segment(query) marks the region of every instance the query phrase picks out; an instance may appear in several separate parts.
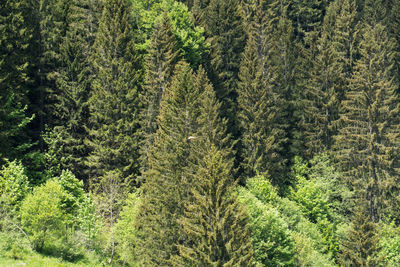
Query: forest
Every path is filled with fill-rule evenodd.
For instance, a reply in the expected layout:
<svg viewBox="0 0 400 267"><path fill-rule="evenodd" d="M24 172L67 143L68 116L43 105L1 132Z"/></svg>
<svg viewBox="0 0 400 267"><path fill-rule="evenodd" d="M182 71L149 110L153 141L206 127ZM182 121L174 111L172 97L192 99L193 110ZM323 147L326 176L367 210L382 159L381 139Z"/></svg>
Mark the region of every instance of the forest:
<svg viewBox="0 0 400 267"><path fill-rule="evenodd" d="M254 266L351 267L400 266L400 0L0 0L0 266L188 266L207 267Z"/></svg>

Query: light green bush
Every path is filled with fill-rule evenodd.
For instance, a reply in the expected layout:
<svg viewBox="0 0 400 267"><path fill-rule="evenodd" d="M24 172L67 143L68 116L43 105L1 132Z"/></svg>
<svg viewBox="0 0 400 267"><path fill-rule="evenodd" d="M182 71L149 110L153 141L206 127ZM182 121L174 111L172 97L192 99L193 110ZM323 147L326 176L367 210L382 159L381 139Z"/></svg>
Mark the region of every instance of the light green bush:
<svg viewBox="0 0 400 267"><path fill-rule="evenodd" d="M278 194L276 188L263 176L256 176L256 177L248 179L246 182L246 186L251 193L261 201L264 203L274 203L276 202L278 198Z"/></svg>
<svg viewBox="0 0 400 267"><path fill-rule="evenodd" d="M54 180L49 180L44 184L35 188L32 194L28 195L22 203L20 212L21 218L21 224L30 237L32 243L35 249L39 251L42 251L46 249L51 249L54 243L58 240L63 239L66 235L66 228L65 224L66 220L66 213L61 208L62 201L65 197L65 193L59 183Z"/></svg>
<svg viewBox="0 0 400 267"><path fill-rule="evenodd" d="M129 195L117 221L115 227L116 240L118 244L116 248L117 254L122 262L130 266L134 266L135 262L135 244L136 232L135 223L136 217L138 213L138 209L140 204L140 196L138 191Z"/></svg>
<svg viewBox="0 0 400 267"><path fill-rule="evenodd" d="M22 200L30 192L29 181L27 175L25 174L25 170L23 166L20 162L14 161L6 164L0 172L0 203L4 209L14 210L18 210ZM6 212L3 209L3 211L2 213Z"/></svg>
<svg viewBox="0 0 400 267"><path fill-rule="evenodd" d="M280 215L278 211L274 209L271 205L265 204L261 201L245 188L239 188L239 193L238 198L240 203L246 207L250 218L250 228L255 258L258 264L262 266L294 266L294 244L293 239L287 225Z"/></svg>

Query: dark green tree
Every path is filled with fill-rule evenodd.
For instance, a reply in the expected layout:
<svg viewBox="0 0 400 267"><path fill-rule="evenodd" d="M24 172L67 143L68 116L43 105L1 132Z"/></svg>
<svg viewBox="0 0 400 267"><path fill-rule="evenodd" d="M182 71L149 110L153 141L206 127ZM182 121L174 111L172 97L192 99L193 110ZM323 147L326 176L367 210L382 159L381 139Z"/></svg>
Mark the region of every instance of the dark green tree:
<svg viewBox="0 0 400 267"><path fill-rule="evenodd" d="M171 28L167 14L164 14L163 18L160 23L156 24L153 32L152 41L147 58L145 66L146 70L145 84L142 92L140 96L141 108L140 116L141 126L141 141L140 145L141 159L141 171L144 172L147 168L147 162L152 145L154 141L154 136L158 127L157 124L157 117L159 113L161 99L164 93L170 84L175 65L180 57L174 35Z"/></svg>
<svg viewBox="0 0 400 267"><path fill-rule="evenodd" d="M239 207L234 193L235 183L233 176L233 166L234 160L230 138L226 128L226 120L219 119L219 109L221 105L216 99L215 93L205 74L204 70L200 68L194 80L195 91L202 91L199 107L200 113L197 122L199 126L196 132L190 140L190 158L192 170L188 175L193 174L191 189L191 200L185 204L185 211L183 216L178 220L182 227L185 242L179 246L179 255L174 262L176 266L251 266L253 261L252 248L248 226L247 217L243 210Z"/></svg>
<svg viewBox="0 0 400 267"><path fill-rule="evenodd" d="M293 23L297 37L301 39L307 41L308 38L310 38L310 34L320 31L324 17L326 8L331 0L296 0L290 1L289 12L289 16Z"/></svg>
<svg viewBox="0 0 400 267"><path fill-rule="evenodd" d="M285 122L287 104L285 101L284 89L279 82L278 49L274 34L273 25L269 22L275 22L268 17L265 9L265 1L260 0L258 4L246 48L244 53L239 76L240 80L238 94L238 119L241 132L241 156L243 159L242 166L246 177L252 177L257 174L265 174L272 179L275 184L282 184L281 178L285 175L287 161L284 154L285 148L288 138L286 130L288 126Z"/></svg>
<svg viewBox="0 0 400 267"><path fill-rule="evenodd" d="M99 1L77 1L72 1L67 18L68 29L60 47L60 64L58 74L56 80L56 93L54 107L54 115L57 119L57 123L46 139L48 146L48 153L52 156L56 157L55 161L59 164L60 169L68 169L74 172L77 177L86 181L86 175L84 171L84 160L87 155L87 149L84 143L84 140L87 133L86 129L88 117L88 101L92 71L90 63L90 57L97 27L97 21L101 10Z"/></svg>
<svg viewBox="0 0 400 267"><path fill-rule="evenodd" d="M244 50L246 36L245 35L243 22L239 12L239 0L210 0L208 4L204 8L202 15L201 24L205 29L207 40L210 44L210 58L209 65L207 69L209 74L210 79L214 86L217 94L217 98L221 101L222 105L221 110L223 116L228 118L228 129L236 136L237 130L234 125L237 105L236 101L237 95L237 90L238 76L241 60L241 54Z"/></svg>
<svg viewBox="0 0 400 267"><path fill-rule="evenodd" d="M45 132L46 125L51 128L57 124L57 118L54 116L55 112L54 102L57 94L56 85L56 81L58 74L59 67L61 66L61 54L60 49L67 32L68 27L67 18L70 11L71 1L63 0L41 0L32 2L32 15L35 19L34 24L35 29L33 35L35 48L32 52L34 57L33 62L33 69L35 81L30 92L31 104L30 111L36 115L31 127L31 135L40 141L40 151L44 152L45 146L41 136Z"/></svg>
<svg viewBox="0 0 400 267"><path fill-rule="evenodd" d="M333 138L337 131L337 122L339 118L339 110L348 84L348 80L352 70L352 65L356 24L356 3L352 0L334 1L328 8L322 28L321 36L318 40L318 47L317 54L313 62L313 66L310 79L307 83L304 95L305 107L303 116L305 143L305 155L309 157L330 149L333 143Z"/></svg>
<svg viewBox="0 0 400 267"><path fill-rule="evenodd" d="M26 126L32 119L28 114L27 110L29 102L27 98L31 81L30 72L32 37L33 27L29 24L30 6L28 1L21 0L17 1L8 0L0 2L0 165L4 164L3 158L15 159L16 158L23 158L29 147L31 147L31 142L26 132Z"/></svg>
<svg viewBox="0 0 400 267"><path fill-rule="evenodd" d="M379 239L377 228L374 222L371 221L369 217L369 213L365 202L361 201L357 207L352 219L351 226L344 241L341 246L340 263L346 266L368 267L369 266L383 266L378 257L377 256L379 249L378 245Z"/></svg>
<svg viewBox="0 0 400 267"><path fill-rule="evenodd" d="M343 110L341 114L341 126L336 139L336 158L343 171L346 181L354 191L359 192L366 196L370 218L375 222L381 220L384 214L399 205L395 195L398 189L398 174L399 168L398 150L400 138L399 119L398 114L400 110L399 99L396 91L398 87L393 75L394 57L393 43L382 24L378 23L374 25L364 24L364 32L359 47L361 58L356 62L350 84L343 103Z"/></svg>
<svg viewBox="0 0 400 267"><path fill-rule="evenodd" d="M90 172L89 177L94 182L108 172L118 171L123 179L135 184L135 178L138 173L138 95L140 88L141 77L140 62L134 44L130 5L125 0L109 0L105 3L94 45L91 61L94 68L94 78L92 82L92 89L89 99L89 128L86 143L90 151L85 163Z"/></svg>
<svg viewBox="0 0 400 267"><path fill-rule="evenodd" d="M160 112L157 120L159 126L154 139L154 143L149 155L149 168L144 174L145 183L143 187L143 202L139 209L136 228L138 233L137 252L140 266L163 266L170 265L173 257L178 254L178 245L183 243L185 238L177 221L183 214L184 206L188 199L192 181L191 177L186 175L189 162L188 158L190 154L190 140L197 131L197 119L199 115L200 88L194 87L193 74L189 64L182 62L177 65L170 87L166 89L161 103Z"/></svg>

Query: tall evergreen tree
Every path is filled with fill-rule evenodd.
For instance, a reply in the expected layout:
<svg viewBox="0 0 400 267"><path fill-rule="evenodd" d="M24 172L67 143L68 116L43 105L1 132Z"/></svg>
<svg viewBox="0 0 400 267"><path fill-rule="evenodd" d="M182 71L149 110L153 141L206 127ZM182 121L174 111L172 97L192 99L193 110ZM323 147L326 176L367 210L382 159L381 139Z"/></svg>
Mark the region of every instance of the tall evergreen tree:
<svg viewBox="0 0 400 267"><path fill-rule="evenodd" d="M342 124L336 139L337 159L343 170L348 183L356 191L362 192L366 196L370 218L375 222L380 220L385 212L398 205L395 195L398 190L398 170L399 164L398 153L400 128L398 113L400 109L399 100L396 91L398 87L393 77L394 56L392 40L388 38L385 28L382 24L378 23L374 25L364 24L365 30L360 45L360 52L361 58L356 62L350 82L349 89L346 94L346 98L343 102L343 111L341 115Z"/></svg>
<svg viewBox="0 0 400 267"><path fill-rule="evenodd" d="M34 64L35 83L30 93L31 105L31 112L36 115L32 125L32 134L35 138L40 140L40 150L44 152L45 146L40 136L44 133L46 126L53 127L57 117L53 117L55 97L57 95L56 88L56 80L61 62L61 57L60 48L67 31L67 17L70 11L70 7L71 1L65 0L40 0L32 2L33 6L32 11L35 18L35 30L33 36L35 41Z"/></svg>
<svg viewBox="0 0 400 267"><path fill-rule="evenodd" d="M58 74L56 80L56 93L54 106L55 116L57 119L57 123L47 139L49 147L49 153L56 157L61 169L69 169L74 172L77 177L85 180L84 165L84 159L87 154L87 150L83 140L87 134L86 130L88 115L88 100L90 88L90 79L92 72L89 61L97 27L97 22L100 12L101 4L97 1L82 1L74 0L71 4L67 19L68 29L65 37L60 47L60 64Z"/></svg>
<svg viewBox="0 0 400 267"><path fill-rule="evenodd" d="M220 105L216 98L215 93L206 76L205 72L200 68L195 78L194 86L199 89L194 91L204 90L201 95L201 100L199 104L200 115L197 120L199 127L190 140L191 166L194 170L191 188L191 200L185 204L185 213L178 221L182 225L185 242L179 246L179 255L174 262L176 266L252 266L252 250L247 222L245 213L240 209L233 193L235 182L232 174L233 164L233 156L229 134L227 134L226 121L219 118L219 111Z"/></svg>
<svg viewBox="0 0 400 267"><path fill-rule="evenodd" d="M341 247L340 263L346 266L358 266L362 267L373 266L383 266L377 255L379 248L378 246L379 238L375 223L370 220L367 208L365 203L362 200L358 205L352 219L351 227Z"/></svg>
<svg viewBox="0 0 400 267"><path fill-rule="evenodd" d="M352 55L354 48L354 38L356 27L356 3L352 0L336 1L329 6L323 25L321 36L318 41L318 48L317 55L314 61L310 79L307 84L304 96L305 96L304 131L306 151L305 155L309 157L326 150L330 149L333 143L333 138L337 131L337 121L339 117L340 106L344 96L352 66Z"/></svg>
<svg viewBox="0 0 400 267"><path fill-rule="evenodd" d="M140 117L141 125L141 142L140 146L141 154L141 171L144 172L147 168L147 162L152 145L154 141L154 135L158 127L156 119L159 113L161 99L164 93L170 84L175 65L179 59L179 55L175 38L171 28L167 14L164 14L160 23L156 24L153 32L152 41L147 58L145 66L146 70L145 85L142 93L140 97L141 111Z"/></svg>
<svg viewBox="0 0 400 267"><path fill-rule="evenodd" d="M193 74L189 64L185 63L178 63L170 86L164 94L161 104L160 112L157 120L159 127L155 136L154 143L149 156L149 168L144 174L145 183L143 186L144 198L138 214L137 222L138 240L137 253L140 266L162 266L171 265L173 256L178 254L178 245L185 241L177 220L182 216L185 204L189 195L191 181L190 176L185 175L188 167L188 158L190 154L190 138L197 131L197 119L200 113L198 108L201 95L198 88L194 87Z"/></svg>
<svg viewBox="0 0 400 267"><path fill-rule="evenodd" d="M266 14L266 1L260 0L258 3L257 9L244 55L239 75L240 79L238 94L238 100L239 108L238 117L241 133L241 156L243 159L243 168L247 178L258 174L268 174L276 184L280 184L285 171L286 163L284 152L284 148L288 140L286 130L288 126L283 122L286 115L286 105L282 89L279 85L278 74L279 68L277 64L276 57L278 52L275 47L276 43L273 37L273 25L268 22L272 21Z"/></svg>
<svg viewBox="0 0 400 267"><path fill-rule="evenodd" d="M315 33L320 31L324 17L326 8L331 0L296 0L294 1L290 1L289 12L289 16L293 23L295 28L296 34L300 39L307 41L308 38L310 38L310 34Z"/></svg>
<svg viewBox="0 0 400 267"><path fill-rule="evenodd" d="M209 75L211 80L214 85L218 98L222 104L221 111L224 117L229 119L228 127L233 134L237 135L237 130L234 125L235 119L238 76L241 59L241 53L243 52L245 44L245 35L243 22L240 13L238 0L210 0L203 13L201 21L201 26L205 27L205 32L207 39L210 44L210 65L208 69Z"/></svg>
<svg viewBox="0 0 400 267"><path fill-rule="evenodd" d="M85 163L90 171L90 178L94 181L107 173L117 171L121 173L121 178L134 184L138 169L137 163L138 155L138 142L137 138L138 122L138 96L141 78L140 61L134 46L134 37L131 22L131 10L129 4L123 0L109 0L105 3L94 45L92 63L94 67L95 77L92 83L92 89L89 101L89 134L86 141L91 151Z"/></svg>
<svg viewBox="0 0 400 267"><path fill-rule="evenodd" d="M27 96L31 80L30 71L32 36L33 29L29 22L28 17L30 14L30 6L28 1L22 0L17 1L13 0L9 0L0 2L0 165L4 163L2 159L7 158L11 159L18 158L22 158L31 145L28 136L24 133L26 125L30 122L31 118L27 114L27 106L29 103Z"/></svg>

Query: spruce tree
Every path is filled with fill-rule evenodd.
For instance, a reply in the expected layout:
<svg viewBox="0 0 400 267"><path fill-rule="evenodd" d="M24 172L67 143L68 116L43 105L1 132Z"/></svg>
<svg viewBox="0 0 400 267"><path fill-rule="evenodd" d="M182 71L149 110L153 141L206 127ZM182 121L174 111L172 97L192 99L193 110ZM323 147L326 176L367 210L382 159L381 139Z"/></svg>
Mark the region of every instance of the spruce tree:
<svg viewBox="0 0 400 267"><path fill-rule="evenodd" d="M354 48L354 32L356 28L356 8L355 1L351 0L335 1L329 7L323 24L321 36L318 40L318 48L316 57L314 61L310 79L307 83L305 93L305 111L303 116L305 143L305 155L310 158L314 155L330 149L333 143L333 138L337 131L337 121L339 117L340 106L346 90L349 76L352 68L352 55Z"/></svg>
<svg viewBox="0 0 400 267"><path fill-rule="evenodd" d="M382 263L377 256L379 249L378 244L379 238L375 223L370 220L368 211L365 201L360 201L354 214L352 219L351 226L347 235L341 246L340 263L346 266L358 266L362 267L373 266L382 266Z"/></svg>
<svg viewBox="0 0 400 267"><path fill-rule="evenodd" d="M171 28L167 14L164 14L161 21L155 25L152 38L152 42L150 47L145 66L146 71L145 84L140 99L141 110L140 114L141 134L140 152L141 156L141 171L145 172L147 168L147 162L151 147L154 141L154 135L158 127L156 119L159 113L161 99L164 93L170 84L175 65L179 59L179 55L175 38Z"/></svg>
<svg viewBox="0 0 400 267"><path fill-rule="evenodd" d="M23 158L28 149L32 144L25 132L26 126L31 120L28 114L27 109L29 102L27 98L31 81L30 72L30 67L31 58L30 53L32 46L32 25L29 24L30 7L28 1L22 0L17 1L13 0L5 0L0 3L0 165L4 164L3 159L6 158L12 159L17 158Z"/></svg>
<svg viewBox="0 0 400 267"><path fill-rule="evenodd" d="M197 121L199 127L190 140L190 161L193 172L189 172L188 175L193 175L191 187L191 200L185 204L185 211L183 216L178 220L183 229L183 233L185 242L179 246L179 254L174 260L175 266L252 266L252 250L246 216L243 210L239 207L233 191L236 184L232 174L233 166L233 160L232 145L226 127L226 120L219 119L219 111L220 105L216 98L215 93L206 76L205 72L200 68L195 78L194 85L198 89L194 91L204 90L201 95L201 100L199 104L200 115Z"/></svg>
<svg viewBox="0 0 400 267"><path fill-rule="evenodd" d="M210 45L210 65L207 69L209 74L210 79L214 86L218 97L222 104L221 111L224 117L229 119L228 129L235 135L237 135L237 130L235 127L235 116L237 105L236 101L237 95L237 90L238 76L241 60L241 54L244 50L246 36L245 35L243 22L240 13L238 0L210 0L202 15L201 24L205 29L205 34Z"/></svg>
<svg viewBox="0 0 400 267"><path fill-rule="evenodd" d="M61 57L60 48L67 31L67 17L70 11L70 7L71 1L67 0L41 0L33 2L32 12L35 17L35 29L33 36L35 42L34 59L33 63L35 82L30 93L31 107L31 112L36 115L32 125L32 134L35 138L40 140L40 150L44 151L45 147L41 135L45 132L46 125L51 128L55 125L57 118L52 114L56 113L54 109L55 97L57 95L56 86L56 81L58 74L59 67L61 66Z"/></svg>
<svg viewBox="0 0 400 267"><path fill-rule="evenodd" d="M57 122L46 141L49 147L49 153L56 157L61 169L70 169L78 178L86 180L84 169L84 159L87 155L87 149L84 143L84 140L87 133L86 129L88 116L88 99L90 91L90 78L92 75L92 70L90 66L90 55L97 28L97 19L101 10L99 1L88 1L84 2L76 0L71 3L67 19L68 29L66 35L60 47L60 64L57 78L56 79L56 93L54 107L54 111Z"/></svg>
<svg viewBox="0 0 400 267"><path fill-rule="evenodd" d="M149 168L144 174L145 183L143 186L144 198L137 217L138 244L136 252L141 266L163 266L170 265L174 256L178 254L178 244L182 243L185 238L177 221L183 214L184 206L188 199L192 179L186 174L188 166L188 158L190 154L190 141L197 129L197 119L200 115L199 106L200 95L199 88L194 87L193 74L189 64L181 61L177 66L170 86L166 91L161 102L160 111L157 121L158 127L149 157Z"/></svg>
<svg viewBox="0 0 400 267"><path fill-rule="evenodd" d="M288 126L285 123L286 111L286 105L284 91L280 86L278 76L279 69L276 58L278 51L275 46L273 34L273 25L269 24L270 20L265 11L265 1L258 1L258 6L244 54L239 76L240 80L238 94L238 102L239 106L238 119L241 132L241 156L243 159L242 167L246 176L251 177L257 174L268 174L275 184L283 184L281 179L284 175L287 161L283 152L286 144L288 142L286 130Z"/></svg>
<svg viewBox="0 0 400 267"><path fill-rule="evenodd" d="M363 26L365 30L359 47L361 58L356 62L349 86L343 102L343 111L341 115L341 127L335 141L337 160L342 169L347 182L353 190L362 192L366 196L370 218L376 222L383 218L384 213L399 205L394 192L398 192L398 176L399 170L398 153L400 128L398 113L400 109L398 96L396 91L398 87L393 76L394 57L392 40L388 38L385 28L382 24L378 23L373 25L367 24Z"/></svg>
<svg viewBox="0 0 400 267"><path fill-rule="evenodd" d="M326 8L331 0L296 0L290 1L289 12L289 16L292 21L294 25L296 34L298 38L307 42L311 35L320 31L324 17Z"/></svg>
<svg viewBox="0 0 400 267"><path fill-rule="evenodd" d="M89 121L87 144L90 150L89 155L85 163L90 172L90 179L94 182L108 172L118 171L121 175L121 179L126 180L131 183L136 183L135 177L138 173L138 142L137 138L138 122L138 96L141 78L140 63L134 44L134 39L131 16L131 10L129 4L123 0L109 0L105 3L94 45L91 61L94 69L94 78L92 82L92 89L89 99L89 110L90 114Z"/></svg>

